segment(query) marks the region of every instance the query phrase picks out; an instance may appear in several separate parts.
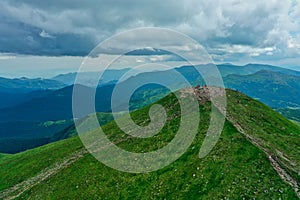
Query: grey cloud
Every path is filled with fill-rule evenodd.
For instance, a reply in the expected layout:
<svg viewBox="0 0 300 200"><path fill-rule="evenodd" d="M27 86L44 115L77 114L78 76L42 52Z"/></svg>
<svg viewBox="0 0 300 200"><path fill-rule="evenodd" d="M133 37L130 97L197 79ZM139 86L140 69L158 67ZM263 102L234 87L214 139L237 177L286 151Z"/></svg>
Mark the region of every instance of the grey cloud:
<svg viewBox="0 0 300 200"><path fill-rule="evenodd" d="M102 0L98 1L94 0L88 1L72 0L50 1L28 0L24 2L20 0L5 0L0 3L0 37L0 51L17 53L63 55L85 55L99 42L118 32L137 27L148 26L165 27L174 29L190 35L206 47L211 52L217 52L217 56L228 54L222 50L239 45L256 50L276 47L272 55L284 56L299 54L298 44L300 44L299 24L300 12L299 5L296 1L266 0L259 1L247 0L242 1L238 0L214 1L185 0L145 1L136 0L120 1L115 0L107 1ZM232 52L233 56L240 56L240 52Z"/></svg>
<svg viewBox="0 0 300 200"><path fill-rule="evenodd" d="M71 33L59 34L55 36L50 35L45 33L42 37L43 30L36 27L34 27L17 22L12 22L6 23L0 22L0 52L11 53L23 54L42 55L48 55L52 56L61 55L79 55L83 56L93 48L94 44L89 38L84 35L72 34Z"/></svg>

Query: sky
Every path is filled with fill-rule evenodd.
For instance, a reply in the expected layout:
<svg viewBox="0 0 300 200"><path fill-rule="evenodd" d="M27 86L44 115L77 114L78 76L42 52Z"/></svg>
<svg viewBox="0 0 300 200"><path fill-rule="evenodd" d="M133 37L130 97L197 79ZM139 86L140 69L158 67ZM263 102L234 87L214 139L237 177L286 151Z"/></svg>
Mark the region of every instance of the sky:
<svg viewBox="0 0 300 200"><path fill-rule="evenodd" d="M50 77L60 73L65 73L78 70L83 60L97 44L116 34L135 28L146 27L159 27L172 29L188 35L204 47L215 63L230 63L242 65L249 63L265 63L284 67L300 71L300 0L216 0L212 1L202 0L167 0L163 1L157 0L146 1L136 0L92 0L88 1L80 0L62 0L58 1L48 0L28 0L24 1L16 0L0 0L0 76L13 77L25 76L30 77ZM151 55L151 58L147 58L143 55L129 55L128 60L145 60L165 62L170 62L169 56ZM127 44L134 46L134 42ZM124 67L131 67L128 63ZM179 62L173 65L183 64ZM112 52L107 52L108 56Z"/></svg>

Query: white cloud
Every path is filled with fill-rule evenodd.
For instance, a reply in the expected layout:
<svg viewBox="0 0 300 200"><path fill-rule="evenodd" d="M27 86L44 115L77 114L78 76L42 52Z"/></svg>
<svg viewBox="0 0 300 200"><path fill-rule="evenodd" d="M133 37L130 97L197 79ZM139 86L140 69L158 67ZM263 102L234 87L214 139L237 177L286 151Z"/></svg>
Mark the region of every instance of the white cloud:
<svg viewBox="0 0 300 200"><path fill-rule="evenodd" d="M16 57L16 55L12 54L10 54L0 53L0 60L4 60L15 59Z"/></svg>
<svg viewBox="0 0 300 200"><path fill-rule="evenodd" d="M150 56L149 60L152 62L156 62L165 61L171 56L168 55L157 55L153 56Z"/></svg>
<svg viewBox="0 0 300 200"><path fill-rule="evenodd" d="M270 56L278 58L285 58L300 55L300 3L296 0L262 0L258 1L248 0L217 0L213 1L201 0L166 0L162 2L158 0L146 1L135 0L121 1L73 1L63 0L59 2L50 0L40 1L30 0L26 1L12 0L2 0L0 4L0 19L9 19L9 24L21 24L23 25L12 30L18 30L24 27L29 26L26 30L33 27L39 29L39 36L43 38L59 39L61 34L79 35L90 40L95 44L119 32L138 27L149 26L172 28L187 34L191 36L205 46L214 57L221 57L225 59L236 54L244 54L251 57ZM30 36L26 40L37 53L43 46L43 41L38 41ZM6 28L0 29L0 34L7 35L6 31L10 31ZM194 48L187 46L179 46L187 51ZM159 37L153 36L153 40L163 44L164 40L155 40ZM136 38L131 38L131 44L134 48ZM58 50L60 54L64 54L64 48ZM69 43L76 43L76 36ZM22 37L24 33L20 32L18 37ZM11 38L11 43L15 42L14 38ZM223 53L216 56L215 52Z"/></svg>
<svg viewBox="0 0 300 200"><path fill-rule="evenodd" d="M262 54L272 55L272 54L276 49L276 47L270 47L258 48L247 45L223 45L217 49L219 50L219 51L230 54L247 54L254 57L259 56Z"/></svg>
<svg viewBox="0 0 300 200"><path fill-rule="evenodd" d="M288 48L295 49L300 49L300 43L297 42L296 39L292 38L291 36L287 41L288 45Z"/></svg>
<svg viewBox="0 0 300 200"><path fill-rule="evenodd" d="M42 30L39 35L44 38L55 38L55 37L48 33L44 30Z"/></svg>

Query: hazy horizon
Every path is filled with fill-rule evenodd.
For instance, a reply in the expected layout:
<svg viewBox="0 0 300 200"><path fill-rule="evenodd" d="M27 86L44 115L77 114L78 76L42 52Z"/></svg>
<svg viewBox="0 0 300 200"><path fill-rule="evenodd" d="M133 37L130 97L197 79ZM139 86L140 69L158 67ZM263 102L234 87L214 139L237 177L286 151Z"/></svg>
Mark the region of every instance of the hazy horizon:
<svg viewBox="0 0 300 200"><path fill-rule="evenodd" d="M19 78L23 77L30 78L52 78L58 75L72 73L76 73L79 69L84 57L72 56L51 57L41 56L26 56L8 56L4 59L0 59L0 77L7 78ZM222 64L230 64L239 66L243 66L249 64L253 64L270 65L296 71L300 71L300 66L286 66L274 63L252 62L239 63L229 62L213 62L217 65ZM188 65L188 63L182 62L177 61L170 64L174 67L179 67L183 66ZM130 65L123 65L119 67L115 66L110 69L120 69L131 68ZM102 70L97 68L93 71L100 71ZM161 61L156 63L162 63ZM25 64L28 67L24 67Z"/></svg>

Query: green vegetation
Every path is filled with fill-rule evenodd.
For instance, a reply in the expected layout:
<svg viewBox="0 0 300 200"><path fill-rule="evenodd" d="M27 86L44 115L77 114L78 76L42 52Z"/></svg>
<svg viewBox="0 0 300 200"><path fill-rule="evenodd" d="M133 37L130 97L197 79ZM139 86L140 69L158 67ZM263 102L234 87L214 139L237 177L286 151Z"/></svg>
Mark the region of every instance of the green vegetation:
<svg viewBox="0 0 300 200"><path fill-rule="evenodd" d="M261 146L266 148L276 156L277 156L284 166L295 172L300 172L300 128L295 124L278 113L274 111L262 103L258 101L254 100L247 96L243 94L236 92L232 91L228 91L227 94L229 95L228 102L228 112L234 119L238 124L240 124L247 133L255 138ZM237 98L241 102L239 105L237 102ZM299 175L297 175L296 179L300 179Z"/></svg>
<svg viewBox="0 0 300 200"><path fill-rule="evenodd" d="M224 83L226 87L233 89L237 89L242 92L253 98L258 98L262 102L273 108L299 107L300 105L299 93L300 89L300 76L289 75L281 73L263 70L249 75L229 75L224 78Z"/></svg>
<svg viewBox="0 0 300 200"><path fill-rule="evenodd" d="M56 121L48 121L41 123L41 125L47 127L55 125L59 125L64 124L68 121L66 120L60 120Z"/></svg>
<svg viewBox="0 0 300 200"><path fill-rule="evenodd" d="M10 153L15 153L24 151L28 149L30 149L44 145L50 142L48 138L1 138L0 141L0 148L1 152Z"/></svg>
<svg viewBox="0 0 300 200"><path fill-rule="evenodd" d="M77 136L68 140L64 140L46 145L42 147L37 148L16 154L5 156L0 159L0 164L1 168L0 173L0 190L10 187L33 176L34 176L45 168L55 163L55 162L62 161L64 157L68 155L81 148L82 148L82 144Z"/></svg>
<svg viewBox="0 0 300 200"><path fill-rule="evenodd" d="M217 144L206 158L199 159L198 154L209 123L211 104L208 102L200 107L201 120L198 133L191 146L177 161L166 167L154 172L142 174L133 174L116 171L98 162L94 157L87 153L80 157L74 162L65 167L60 169L49 177L24 191L17 199L144 199L244 199L298 199L292 188L280 178L271 165L265 153L247 140L245 136L238 131L231 122L227 121ZM266 106L240 93L228 90L228 115L232 117L235 123L239 123L249 135L259 139L266 148L275 153L279 151L291 161L297 163L296 167L292 168L287 162L282 161L287 167L292 176L297 178L293 170L298 170L300 160L299 156L300 128ZM83 148L80 139L76 136L71 138L50 144L18 154L6 156L0 159L0 192L21 182L53 168L57 163L61 163L76 152L80 152ZM175 136L180 120L180 108L172 94L156 102L165 106L168 117L167 123L157 135L146 139L127 139L117 145L131 152L151 151L165 146ZM103 130L112 141L119 141L124 138L124 134L113 121L103 126ZM149 121L148 113L150 106L132 112L132 117L136 123L146 125ZM90 133L96 133L96 129Z"/></svg>
<svg viewBox="0 0 300 200"><path fill-rule="evenodd" d="M292 122L300 126L300 122L298 121L291 120Z"/></svg>
<svg viewBox="0 0 300 200"><path fill-rule="evenodd" d="M77 134L74 123L72 125L63 130L58 132L51 137L50 140L51 142L58 141L64 139L70 138L71 137L77 135ZM102 126L113 120L113 115L110 113L97 113L97 118L100 125ZM85 118L80 121L84 121L87 126L90 120L90 117L89 116Z"/></svg>
<svg viewBox="0 0 300 200"><path fill-rule="evenodd" d="M30 149L49 143L50 139L54 133L58 132L68 127L73 124L73 120L63 120L61 121L54 121L48 122L50 121L44 123L32 121L18 121L4 122L0 122L0 153L17 153L25 150Z"/></svg>
<svg viewBox="0 0 300 200"><path fill-rule="evenodd" d="M77 134L74 124L73 120L61 120L59 121L49 121L41 123L35 122L18 122L2 123L2 129L5 130L7 126L19 126L16 130L20 129L21 130L26 130L22 133L14 134L16 136L11 138L7 136L0 139L0 152L9 153L16 153L30 149L47 144L51 142L58 141L64 139L69 138ZM97 113L98 120L101 125L103 125L113 120L113 117L111 113ZM30 135L23 133L27 131L30 132ZM84 120L88 120L86 117Z"/></svg>
<svg viewBox="0 0 300 200"><path fill-rule="evenodd" d="M4 154L0 153L0 159L7 156L8 155L10 154Z"/></svg>
<svg viewBox="0 0 300 200"><path fill-rule="evenodd" d="M292 121L300 122L300 109L283 108L282 108L274 109L277 111L281 114L289 119L294 120Z"/></svg>
<svg viewBox="0 0 300 200"><path fill-rule="evenodd" d="M3 84L7 82L8 88L13 87L15 93L9 93L12 89L2 91L0 86L1 105L0 120L0 152L5 153L16 153L75 135L74 125L71 129L72 121L72 98L73 86L69 86L55 91L49 90L56 81L53 82L45 80L33 80L23 79L10 80L2 79ZM284 116L294 121L300 121L300 117L299 110L293 110L288 108L296 108L300 106L299 98L300 84L299 72L288 70L266 65L255 65L251 64L244 66L225 65L218 66L224 79L224 83L226 87L239 90L252 97L257 99L278 111ZM130 110L136 110L155 102L167 95L170 91L161 85L153 84L148 84L139 88L132 96L130 103ZM96 104L96 111L101 112L111 112L111 100L110 98L116 82L114 78L120 77L125 71L114 70L109 72L106 79L101 81L108 83L97 88L95 100ZM166 80L172 88L179 88L184 87L173 76L170 70L141 73L128 79L120 84L124 91L141 80L152 80L155 76L157 81ZM198 84L202 85L205 83L195 68L191 66L185 66L174 69L179 72L194 86ZM121 100L124 98L118 98L118 111L123 111L126 103ZM67 84L72 84L75 74L67 74ZM91 88L81 85L79 88L87 94L91 93ZM29 92L27 90L35 90L44 88L48 90L41 90ZM35 83L40 83L41 85L34 89ZM90 81L91 77L86 75L86 81ZM56 78L63 80L64 75Z"/></svg>

